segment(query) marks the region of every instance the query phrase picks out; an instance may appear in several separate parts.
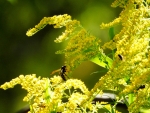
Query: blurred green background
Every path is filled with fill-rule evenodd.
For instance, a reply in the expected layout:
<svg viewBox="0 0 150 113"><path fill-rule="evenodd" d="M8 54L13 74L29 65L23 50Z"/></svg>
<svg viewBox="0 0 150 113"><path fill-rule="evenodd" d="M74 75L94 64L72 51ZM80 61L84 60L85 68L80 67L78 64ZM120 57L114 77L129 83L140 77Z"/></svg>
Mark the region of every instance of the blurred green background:
<svg viewBox="0 0 150 113"><path fill-rule="evenodd" d="M53 26L47 26L42 30L30 38L26 36L26 31L30 28L34 27L44 17L50 17L54 15L67 14L71 15L73 19L76 19L80 21L84 28L88 30L92 34L102 40L102 44L109 40L108 29L102 31L99 26L102 22L107 23L111 21L117 17L120 11L120 9L111 8L111 4L112 0L0 0L0 84L4 84L3 83L17 77L21 74L35 74L38 76L46 77L50 77L50 73L54 70L59 69L64 63L64 55L56 55L55 52L63 48L64 44L63 43L59 44L54 43L54 39L60 35L64 29L54 29ZM0 88L0 113L14 113L28 104L22 101L23 97L26 95L26 91L22 90L20 86L18 85L13 88L14 89L9 89L5 91ZM73 74L73 78L77 78L82 80L90 90L98 80L104 73L98 73L90 75L93 72L100 71L104 69L90 62L83 62L75 71Z"/></svg>

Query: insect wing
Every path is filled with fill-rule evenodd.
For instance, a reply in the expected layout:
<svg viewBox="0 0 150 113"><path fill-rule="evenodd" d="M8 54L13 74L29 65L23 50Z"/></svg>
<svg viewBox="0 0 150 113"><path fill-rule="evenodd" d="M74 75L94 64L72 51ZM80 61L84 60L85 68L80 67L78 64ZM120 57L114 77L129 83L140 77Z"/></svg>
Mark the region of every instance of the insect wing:
<svg viewBox="0 0 150 113"><path fill-rule="evenodd" d="M59 69L52 71L51 75L52 75L59 72L60 74L60 71L63 71Z"/></svg>

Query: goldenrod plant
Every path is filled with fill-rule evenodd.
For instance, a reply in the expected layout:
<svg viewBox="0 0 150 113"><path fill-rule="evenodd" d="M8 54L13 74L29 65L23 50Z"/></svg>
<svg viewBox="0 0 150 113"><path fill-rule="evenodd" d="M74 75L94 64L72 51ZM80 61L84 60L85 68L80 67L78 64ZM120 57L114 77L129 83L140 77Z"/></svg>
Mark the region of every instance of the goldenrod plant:
<svg viewBox="0 0 150 113"><path fill-rule="evenodd" d="M122 11L119 16L111 22L107 24L102 23L100 26L102 29L109 28L110 30L115 29L115 25L121 25L121 29L119 33L115 35L110 33L111 40L103 45L100 45L100 41L99 38L95 37L86 31L80 23L79 21L71 19L71 16L67 15L67 14L50 17L44 17L40 22L40 23L33 28L28 30L26 34L28 37L33 35L42 29L47 25L54 25L54 28L60 28L64 27L67 29L54 41L57 43L67 41L67 44L65 48L56 52L58 54L65 54L65 63L66 70L60 69L60 75L56 75L51 78L44 78L38 77L34 74L28 75L22 75L12 80L1 85L1 88L5 90L9 88L13 88L16 84L20 84L23 89L27 90L28 94L24 97L23 101L27 101L30 106L30 111L27 113L55 113L59 112L66 113L97 113L99 109L105 109L109 113L121 113L115 109L118 102L123 101L126 105L130 113L140 113L138 112L150 109L150 54L149 50L150 32L150 0L116 0L112 3L112 7L121 7ZM95 63L104 68L108 69L108 72L98 80L98 81L90 92L82 81L77 79L73 79L71 76L74 69L80 65L84 61L91 61ZM112 105L108 103L102 102L97 102L94 104L92 104L92 100L98 95L102 95L104 90L110 90L114 92L117 96L114 104ZM111 49L114 57L112 59L105 55L104 50L107 49Z"/></svg>

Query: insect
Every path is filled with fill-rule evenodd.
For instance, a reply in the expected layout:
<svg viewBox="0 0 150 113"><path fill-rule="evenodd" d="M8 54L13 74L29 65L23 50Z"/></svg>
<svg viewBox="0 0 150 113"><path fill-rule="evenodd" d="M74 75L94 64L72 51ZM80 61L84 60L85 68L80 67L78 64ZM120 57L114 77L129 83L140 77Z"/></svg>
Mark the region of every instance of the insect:
<svg viewBox="0 0 150 113"><path fill-rule="evenodd" d="M67 77L66 72L66 66L62 66L61 68L60 75L64 81L66 81L65 74Z"/></svg>
<svg viewBox="0 0 150 113"><path fill-rule="evenodd" d="M59 72L60 75L63 80L66 81L66 77L64 76L68 76L66 74L67 70L66 66L62 66L61 68L52 72L51 75L57 72Z"/></svg>
<svg viewBox="0 0 150 113"><path fill-rule="evenodd" d="M123 60L123 56L120 54L118 54L119 59L122 60Z"/></svg>

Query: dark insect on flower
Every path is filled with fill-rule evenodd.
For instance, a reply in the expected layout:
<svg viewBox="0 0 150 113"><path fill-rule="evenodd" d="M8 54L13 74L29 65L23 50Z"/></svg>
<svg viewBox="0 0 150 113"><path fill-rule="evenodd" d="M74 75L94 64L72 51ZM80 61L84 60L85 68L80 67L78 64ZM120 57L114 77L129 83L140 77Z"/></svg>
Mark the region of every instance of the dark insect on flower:
<svg viewBox="0 0 150 113"><path fill-rule="evenodd" d="M141 85L137 90L142 89L146 88L145 87L145 85Z"/></svg>
<svg viewBox="0 0 150 113"><path fill-rule="evenodd" d="M66 80L65 76L67 76L66 73L66 66L62 66L61 68L60 75L65 82Z"/></svg>
<svg viewBox="0 0 150 113"><path fill-rule="evenodd" d="M123 60L123 56L119 54L118 55L119 59L122 60Z"/></svg>
<svg viewBox="0 0 150 113"><path fill-rule="evenodd" d="M67 70L66 66L62 66L61 68L52 72L51 75L57 72L59 72L60 75L63 80L66 81L66 77L64 76L68 76L66 74Z"/></svg>
<svg viewBox="0 0 150 113"><path fill-rule="evenodd" d="M145 87L145 85L140 85L136 90L135 88L134 93L136 93L140 90L144 89Z"/></svg>

